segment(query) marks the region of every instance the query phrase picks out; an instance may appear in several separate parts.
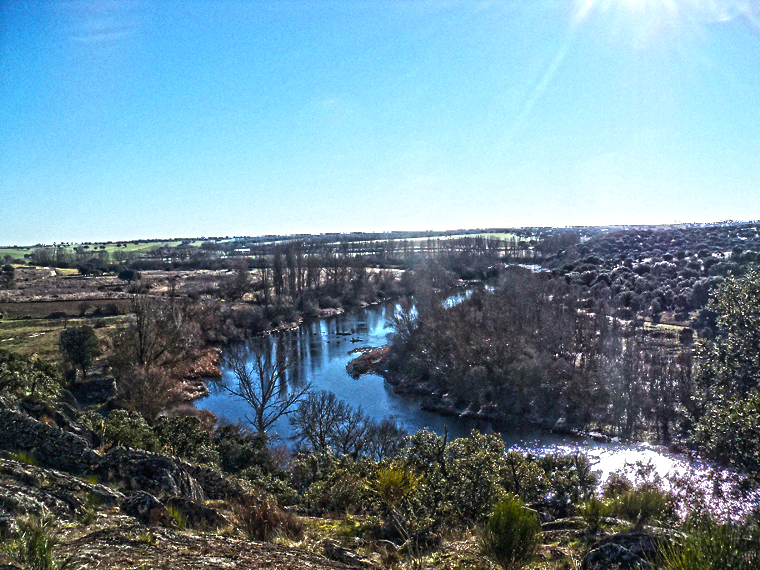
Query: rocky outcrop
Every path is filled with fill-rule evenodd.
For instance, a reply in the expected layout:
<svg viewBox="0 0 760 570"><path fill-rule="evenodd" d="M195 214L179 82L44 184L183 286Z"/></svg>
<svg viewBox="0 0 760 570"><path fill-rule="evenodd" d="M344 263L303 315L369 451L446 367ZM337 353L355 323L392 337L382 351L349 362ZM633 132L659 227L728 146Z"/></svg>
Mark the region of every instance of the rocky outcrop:
<svg viewBox="0 0 760 570"><path fill-rule="evenodd" d="M244 540L208 533L198 534L178 531L170 528L154 527L147 534L144 525L123 523L108 528L97 530L59 545L56 552L63 559L70 559L73 567L85 567L91 570L124 570L138 568L163 568L171 570L227 570L233 568L240 570L288 570L292 569L327 570L348 570L356 567L331 560L321 555L285 546Z"/></svg>
<svg viewBox="0 0 760 570"><path fill-rule="evenodd" d="M93 469L94 473L104 480L111 482L118 481L128 490L145 492L158 496L180 496L198 502L204 501L207 497L201 485L190 473L191 466L177 459L144 451L120 447L116 447L111 449Z"/></svg>
<svg viewBox="0 0 760 570"><path fill-rule="evenodd" d="M663 548L674 540L674 536L663 530L651 528L648 532L640 531L627 532L606 537L593 545L583 560L581 566L582 570L626 570L633 569L640 570L654 568L654 563L659 559Z"/></svg>
<svg viewBox="0 0 760 570"><path fill-rule="evenodd" d="M169 528L178 526L176 520L170 516L166 507L157 499L152 495L143 491L135 491L127 494L124 500L121 504L121 508L124 513L133 517L144 524L152 526L160 525Z"/></svg>
<svg viewBox="0 0 760 570"><path fill-rule="evenodd" d="M71 472L83 472L100 460L100 454L91 447L91 442L85 437L60 428L53 417L45 416L41 422L7 398L0 398L0 449L16 452L21 451L29 453L42 465ZM85 431L80 425L81 434Z"/></svg>
<svg viewBox="0 0 760 570"><path fill-rule="evenodd" d="M123 447L111 448L92 471L104 480L118 482L129 490L148 492L158 497L171 496L181 497L196 502L202 502L208 499L237 499L245 496L245 491L238 485L230 481L212 469L193 465L172 457Z"/></svg>
<svg viewBox="0 0 760 570"><path fill-rule="evenodd" d="M121 504L125 498L123 494L101 484L91 483L65 473L52 469L25 464L6 457L0 459L0 510L14 516L18 515L51 513L64 520L77 520L84 516L91 505L113 506Z"/></svg>

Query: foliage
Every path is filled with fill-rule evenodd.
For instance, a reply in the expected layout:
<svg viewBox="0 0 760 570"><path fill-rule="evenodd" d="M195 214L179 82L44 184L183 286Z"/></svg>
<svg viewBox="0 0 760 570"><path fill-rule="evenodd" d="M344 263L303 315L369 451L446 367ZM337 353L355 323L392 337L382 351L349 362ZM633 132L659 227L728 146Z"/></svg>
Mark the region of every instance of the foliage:
<svg viewBox="0 0 760 570"><path fill-rule="evenodd" d="M260 501L251 499L237 506L237 516L241 527L249 539L267 541L279 535L283 535L293 538L299 538L303 533L303 521L293 513L284 511L275 502L270 499Z"/></svg>
<svg viewBox="0 0 760 570"><path fill-rule="evenodd" d="M484 554L492 558L505 570L511 570L523 567L532 559L538 544L540 535L540 524L535 513L525 508L517 497L507 495L496 504L492 513L485 522L481 537L481 544Z"/></svg>
<svg viewBox="0 0 760 570"><path fill-rule="evenodd" d="M663 569L668 570L754 570L760 567L760 537L755 529L735 523L726 523L720 524L708 519L702 521L691 530L682 544L666 549L663 555Z"/></svg>
<svg viewBox="0 0 760 570"><path fill-rule="evenodd" d="M726 334L717 337L712 343L700 346L700 352L703 362L698 371L698 380L705 391L708 401L730 400L737 396L745 396L760 387L760 271L752 270L743 277L728 277L718 289L708 307L717 313L718 326Z"/></svg>
<svg viewBox="0 0 760 570"><path fill-rule="evenodd" d="M595 497L589 499L578 506L578 511L580 515L584 520L592 532L598 532L601 528L603 517L607 515L608 509L604 502Z"/></svg>
<svg viewBox="0 0 760 570"><path fill-rule="evenodd" d="M564 455L547 455L539 458L535 461L545 474L538 488L543 490L545 498L558 505L569 503L577 504L591 497L596 487L598 479L598 474L591 471L591 464L587 456L579 453Z"/></svg>
<svg viewBox="0 0 760 570"><path fill-rule="evenodd" d="M424 506L420 504L419 497L423 482L423 478L399 460L390 465L379 469L376 476L375 489L378 495L384 517L403 540L404 544L414 553L419 550L417 545L412 539L414 535L429 527L431 522L424 512Z"/></svg>
<svg viewBox="0 0 760 570"><path fill-rule="evenodd" d="M60 388L60 376L55 367L36 358L32 358L5 350L0 349L0 391L5 394L9 394L22 398L33 396L46 400L54 399L58 395Z"/></svg>
<svg viewBox="0 0 760 570"><path fill-rule="evenodd" d="M218 454L221 468L228 473L237 473L254 466L258 468L265 474L271 473L276 468L265 442L258 434L254 434L250 429L242 425L226 424L215 429L213 436L213 444Z"/></svg>
<svg viewBox="0 0 760 570"><path fill-rule="evenodd" d="M706 457L728 463L734 467L752 474L760 471L760 392L749 395L746 399L738 399L725 402L721 405L712 407L700 420L696 426L694 437Z"/></svg>
<svg viewBox="0 0 760 570"><path fill-rule="evenodd" d="M350 458L341 458L322 474L318 480L312 483L304 494L303 499L306 504L317 512L344 513L348 512L354 514L367 512L374 501L376 496L369 484L375 466L365 461L355 461Z"/></svg>
<svg viewBox="0 0 760 570"><path fill-rule="evenodd" d="M667 494L659 488L648 484L638 486L634 489L620 493L609 505L609 512L614 515L622 517L640 526L652 520L662 521L675 518L673 504Z"/></svg>
<svg viewBox="0 0 760 570"><path fill-rule="evenodd" d="M154 432L139 412L122 410L117 409L112 411L104 422L104 438L108 446L115 446L120 445L155 452L160 449L160 443Z"/></svg>
<svg viewBox="0 0 760 570"><path fill-rule="evenodd" d="M92 362L94 358L100 354L99 343L93 327L86 325L68 328L61 332L59 339L59 348L65 359L73 365L81 368L83 378L86 378L86 369Z"/></svg>
<svg viewBox="0 0 760 570"><path fill-rule="evenodd" d="M12 265L8 264L4 264L0 269L0 289L9 289L13 288L15 275L15 269Z"/></svg>
<svg viewBox="0 0 760 570"><path fill-rule="evenodd" d="M58 541L59 531L57 527L57 522L54 516L47 514L41 517L33 515L18 519L20 534L13 549L14 556L30 570L55 570L62 567L63 563L57 563L54 558L54 551Z"/></svg>
<svg viewBox="0 0 760 570"><path fill-rule="evenodd" d="M709 307L718 313L718 325L726 333L709 342L698 345L700 360L697 376L698 383L702 390L702 405L699 409L694 437L708 457L726 462L739 468L756 472L760 463L760 435L757 426L760 415L760 272L752 270L743 277L728 277L719 288Z"/></svg>
<svg viewBox="0 0 760 570"><path fill-rule="evenodd" d="M153 427L154 432L163 448L171 454L194 463L219 463L219 452L213 447L209 432L203 429L200 421L197 417L189 415L169 418L165 417L160 417Z"/></svg>
<svg viewBox="0 0 760 570"><path fill-rule="evenodd" d="M154 423L161 412L184 401L184 397L178 385L177 379L171 370L162 366L135 365L119 371L117 379L117 388L115 401L118 406L126 410L138 413L144 417L149 423Z"/></svg>

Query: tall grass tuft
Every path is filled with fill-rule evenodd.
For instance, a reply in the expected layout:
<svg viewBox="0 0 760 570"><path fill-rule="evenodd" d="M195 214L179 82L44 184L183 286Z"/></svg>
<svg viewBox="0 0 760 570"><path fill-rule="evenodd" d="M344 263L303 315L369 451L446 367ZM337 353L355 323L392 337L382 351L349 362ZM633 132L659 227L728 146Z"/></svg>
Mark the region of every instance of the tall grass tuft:
<svg viewBox="0 0 760 570"><path fill-rule="evenodd" d="M249 539L255 540L268 541L277 536L287 536L291 538L298 538L303 535L304 525L303 520L295 514L282 510L273 499L266 499L259 501L248 501L238 507L237 512L240 524Z"/></svg>
<svg viewBox="0 0 760 570"><path fill-rule="evenodd" d="M54 561L54 550L58 542L58 530L56 520L53 515L47 514L43 516L28 516L17 520L20 532L16 545L15 552L16 558L30 570L56 570L61 566Z"/></svg>
<svg viewBox="0 0 760 570"><path fill-rule="evenodd" d="M609 506L609 510L616 515L625 518L640 527L651 520L661 520L670 516L670 505L667 494L658 488L647 485L642 485L632 490L625 491L618 495Z"/></svg>
<svg viewBox="0 0 760 570"><path fill-rule="evenodd" d="M664 552L662 568L666 570L757 570L760 566L760 536L743 526L730 523L720 524L710 521L705 521L693 529L681 545L671 547Z"/></svg>
<svg viewBox="0 0 760 570"><path fill-rule="evenodd" d="M486 520L481 537L481 546L484 554L490 557L505 570L516 570L526 565L532 558L538 545L540 534L540 523L535 513L524 507L519 498L512 496L506 496L495 505L493 513Z"/></svg>
<svg viewBox="0 0 760 570"><path fill-rule="evenodd" d="M595 497L593 497L583 503L577 508L580 515L584 520L592 532L597 532L601 529L603 518L607 515L608 509L604 502Z"/></svg>

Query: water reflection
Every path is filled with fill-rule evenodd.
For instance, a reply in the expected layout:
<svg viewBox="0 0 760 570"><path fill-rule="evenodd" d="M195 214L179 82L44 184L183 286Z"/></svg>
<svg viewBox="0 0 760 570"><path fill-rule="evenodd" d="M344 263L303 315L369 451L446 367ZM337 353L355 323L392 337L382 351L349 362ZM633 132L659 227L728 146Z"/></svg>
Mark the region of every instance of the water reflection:
<svg viewBox="0 0 760 570"><path fill-rule="evenodd" d="M357 311L319 320L308 321L295 330L256 341L266 342L272 359L292 353L295 363L287 373L285 384L280 387L283 393L310 382L314 390L330 390L353 407L361 407L367 415L378 422L389 416L395 417L410 433L425 428L442 435L446 429L450 439L467 436L473 428L487 433L494 430L489 424L456 417L445 417L420 410L418 399L395 394L380 376L369 374L354 380L346 371L346 365L355 355L350 352L360 347L385 345L392 333L389 319L398 306L394 301ZM595 470L599 470L603 481L613 472L623 472L634 479L637 462L651 463L659 477L692 475L707 480L710 469L705 463L692 461L687 456L672 454L664 447L647 444L605 443L530 430L519 431L508 427L500 431L507 447L539 456L556 453L563 454L581 452L589 457ZM197 402L197 407L208 409L224 420L234 422L241 420L249 411L243 402L217 390L213 390L209 396ZM270 433L286 443L291 433L287 418L280 418ZM223 378L230 382L230 371L223 367ZM459 296L454 304L465 297Z"/></svg>

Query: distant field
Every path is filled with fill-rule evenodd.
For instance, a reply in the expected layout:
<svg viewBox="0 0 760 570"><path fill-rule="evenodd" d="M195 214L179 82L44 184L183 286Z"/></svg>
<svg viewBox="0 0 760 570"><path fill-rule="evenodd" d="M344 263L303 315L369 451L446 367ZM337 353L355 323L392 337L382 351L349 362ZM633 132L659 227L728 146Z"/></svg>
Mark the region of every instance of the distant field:
<svg viewBox="0 0 760 570"><path fill-rule="evenodd" d="M99 339L103 339L125 321L126 317L122 316L111 317L72 319L67 320L59 319L25 319L0 321L0 349L4 349L30 356L35 354L47 362L61 362L61 357L58 344L61 331L67 326L78 326L84 324L96 326L96 333Z"/></svg>
<svg viewBox="0 0 760 570"><path fill-rule="evenodd" d="M5 321L17 319L45 319L56 313L64 313L70 317L77 317L80 313L80 306L83 302L87 304L88 314L99 308L103 310L109 305L115 305L123 312L128 312L130 301L123 299L86 299L88 300L54 301L10 302L0 303L0 311Z"/></svg>
<svg viewBox="0 0 760 570"><path fill-rule="evenodd" d="M106 251L110 254L116 251L122 251L132 253L141 253L153 250L160 247L176 247L182 243L182 240L173 240L150 242L146 242L142 240L129 242L95 243L86 245L87 251L95 253L99 251ZM6 255L12 258L19 258L24 259L24 256L30 254L36 249L35 247L24 246L22 247L4 247L0 248L0 259L4 258ZM198 248L204 241L197 240L189 243ZM65 248L74 254L74 248L80 245L72 245ZM117 244L125 244L124 248Z"/></svg>

